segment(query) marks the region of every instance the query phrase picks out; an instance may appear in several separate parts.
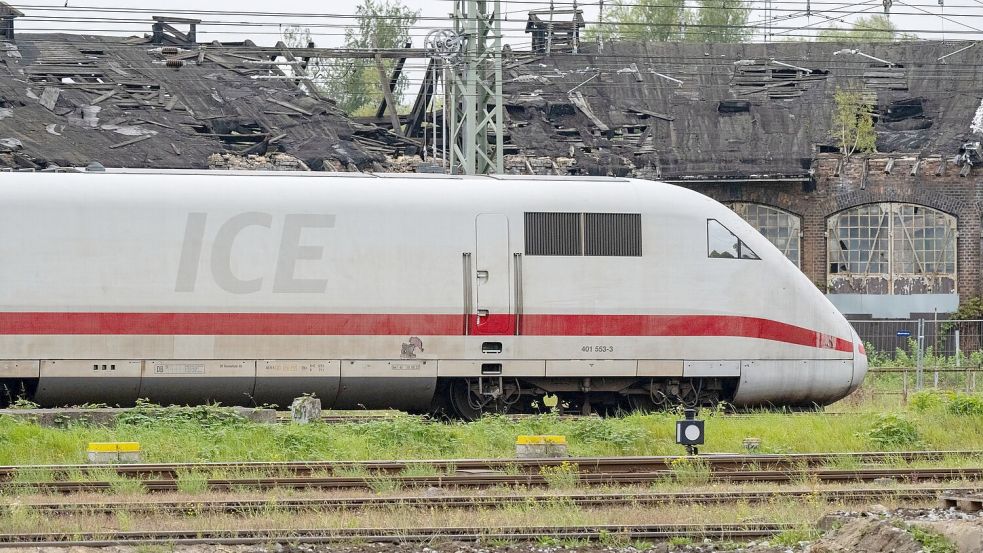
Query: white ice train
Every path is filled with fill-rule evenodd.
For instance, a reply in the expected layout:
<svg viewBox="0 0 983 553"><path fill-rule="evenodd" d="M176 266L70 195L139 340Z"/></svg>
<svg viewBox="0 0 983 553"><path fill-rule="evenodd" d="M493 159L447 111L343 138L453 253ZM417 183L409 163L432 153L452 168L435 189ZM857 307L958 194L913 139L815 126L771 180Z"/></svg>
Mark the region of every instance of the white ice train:
<svg viewBox="0 0 983 553"><path fill-rule="evenodd" d="M299 394L316 393L326 407L451 411L459 416L530 410L547 394L557 394L570 409L650 408L673 403L800 406L833 402L860 386L868 365L858 335L817 288L765 238L728 208L693 191L659 182L603 178L454 177L429 175L158 172L124 170L87 173L0 173L0 377L6 400L22 395L46 406L99 402L124 405L143 397L161 403L286 404Z"/></svg>

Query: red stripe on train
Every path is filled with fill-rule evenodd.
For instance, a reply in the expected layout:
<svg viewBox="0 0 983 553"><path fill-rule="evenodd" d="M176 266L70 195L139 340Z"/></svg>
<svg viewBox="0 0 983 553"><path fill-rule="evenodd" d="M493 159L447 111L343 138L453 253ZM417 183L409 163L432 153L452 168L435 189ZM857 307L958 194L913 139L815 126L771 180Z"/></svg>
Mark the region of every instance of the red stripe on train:
<svg viewBox="0 0 983 553"><path fill-rule="evenodd" d="M321 335L459 335L463 333L463 320L461 315L420 314L305 314L267 313L91 313L69 312L0 312L0 335ZM852 341L782 322L752 317L712 315L546 315L528 314L521 317L520 326L521 334L539 336L629 336L708 337L719 336L754 338L853 353ZM481 335L515 335L515 317L510 315L493 315L469 320L471 334Z"/></svg>

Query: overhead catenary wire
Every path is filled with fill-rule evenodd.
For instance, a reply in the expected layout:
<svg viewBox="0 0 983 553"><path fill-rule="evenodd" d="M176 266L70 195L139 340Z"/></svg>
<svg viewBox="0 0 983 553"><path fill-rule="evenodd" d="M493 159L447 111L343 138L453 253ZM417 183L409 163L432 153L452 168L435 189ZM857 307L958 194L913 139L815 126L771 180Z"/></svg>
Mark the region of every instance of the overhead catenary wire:
<svg viewBox="0 0 983 553"><path fill-rule="evenodd" d="M327 24L311 23L311 19L323 18L327 17L336 20L340 18L356 19L360 16L354 14L322 13L271 12L253 11L211 10L200 10L176 9L168 12L183 15L205 14L214 15L247 15L251 17L278 17L291 16L302 17L306 20L301 26L346 28L346 25L334 23ZM74 15L80 10L113 13L160 14L161 10L146 8L87 6L70 9ZM283 26L283 21L267 23L251 22L208 22L208 24L230 26L241 25L255 26L272 25ZM622 30L635 24L597 20L599 21L588 21L587 24L596 26L607 25L615 25ZM25 9L30 9L64 12L66 8L47 6L21 5ZM897 32L914 33L941 33L944 31L932 29L898 29ZM418 16L417 21L435 21L446 22L445 18ZM933 15L918 4L906 4L907 6L920 10L919 14L923 13ZM760 21L752 25L745 25L737 27L752 30L760 28ZM841 2L826 2L825 4L842 8L850 6ZM646 3L640 2L633 5L669 6L673 4ZM855 15L865 12L855 10L842 13L846 16ZM804 25L793 28L783 28L787 31L811 27L816 25ZM838 27L832 27L828 29L816 28L816 30L843 30ZM794 16L796 11L801 16L801 10L788 9ZM574 2L561 2L556 5L573 5ZM979 17L983 14L966 14L967 17ZM696 26L688 24L687 28L691 33ZM219 33L202 30L203 34L219 34ZM652 27L652 25L642 23L637 25L643 27ZM721 7L721 9L745 9L734 7ZM835 13L841 13L839 9L826 10ZM790 0L787 4L802 5ZM980 31L974 27L965 25L976 32ZM537 4L537 2L525 2L529 4ZM60 18L64 22L70 22L64 18ZM280 34L278 32L262 34ZM785 0L775 0L775 2L782 2ZM820 5L820 1L813 4ZM778 7L775 11L783 9ZM916 15L914 12L908 15Z"/></svg>
<svg viewBox="0 0 983 553"><path fill-rule="evenodd" d="M42 20L46 18L52 21L65 22L86 22L98 20L108 21L112 22L119 21L136 24L145 22L138 19L124 20L120 20L116 18L97 17L87 18L63 18L55 16L42 16ZM159 10L144 8L114 8L110 9L95 7L76 8L78 9L110 11L132 13L159 13ZM633 55L633 59L657 63L660 59L666 62L675 62L684 61L678 56L637 56ZM604 55L596 54L591 54L592 58L597 69L602 71L609 68L613 70L624 67L616 62L616 56L612 56L608 59L614 60L607 67L596 61L604 59ZM193 11L204 13L239 13L260 16L278 16L283 14L279 12L253 12L247 11L237 12L213 10L195 10ZM219 51L249 53L250 46L223 46L215 48ZM862 10L853 9L846 12L834 19L839 19L863 13L878 7L878 5L874 4ZM706 25L691 25L688 29L692 32L694 28L699 32L708 33L722 26ZM591 89L596 90L602 90L613 87L623 87L626 85L619 83L593 83ZM319 24L324 28L337 28L341 29L348 28L350 25L331 23ZM797 36L790 33L800 30L813 27L815 24L811 25L796 27L790 27L784 32L789 33L788 36ZM870 65L870 62L866 60L859 60L856 62L850 62L838 61L837 67L844 63L855 63L859 66L866 67ZM698 61L704 66L707 67L711 66L706 58L694 57L685 60ZM320 14L325 17L345 17L353 19L359 16L344 14ZM18 38L18 43L25 44L31 42L30 35L21 34ZM945 71L939 74L952 81L953 72L950 65ZM408 70L419 69L423 69L423 64L409 63L406 66ZM842 7L845 5L841 2L815 2L814 5L824 4ZM257 26L267 26L280 25L279 23L269 22L270 23L248 22L252 25ZM809 60L802 58L787 58L787 61L798 63L808 63ZM312 35L319 36L339 36L343 33L312 33ZM204 29L200 29L199 34L231 34L233 33L213 32ZM638 24L636 25L644 28L664 26L676 26L672 24L659 25ZM218 21L213 24L224 26L235 26L237 22L224 22ZM862 75L837 75L836 78L862 78ZM407 80L403 82L411 85L418 84L423 80ZM828 70L833 70L836 68L826 63L823 67ZM303 14L306 17L317 17L319 14ZM751 29L756 28L755 24L742 26ZM87 29L88 32L102 32L98 29ZM782 0L776 0L775 3L787 3L791 4L794 2L785 2ZM536 2L525 2L517 1L513 3L521 4L524 3L531 4ZM142 27L134 32L146 31L147 27ZM148 65L146 68L158 69L159 66ZM565 2L556 2L556 5L573 4ZM129 67L135 70L143 69L141 67L133 66ZM135 48L145 47L148 45L143 45L135 44ZM177 12L186 13L192 10L177 10ZM61 9L49 6L45 6L46 9ZM121 32L117 29L113 29L108 32ZM903 60L899 60L895 63L907 63ZM913 30L905 30L903 29L898 32L908 32ZM281 35L277 32L275 33L262 33L267 34ZM37 39L38 42L44 42L46 39ZM526 37L525 32L517 36ZM831 10L835 13L840 13L840 10ZM295 50L302 53L301 47ZM814 28L811 30L823 30L820 28ZM57 31L63 31L63 29L51 29ZM289 80L294 77L282 77ZM89 44L91 43L83 41L80 43ZM909 6L917 6L917 4L909 4ZM635 24L627 24L629 28ZM439 20L446 21L441 18L434 18ZM726 86L724 85L709 85L712 86ZM831 19L827 16L824 16L827 20ZM972 81L971 77L965 81ZM640 29L639 33L643 32L644 29ZM119 45L114 45L114 47L119 47ZM923 71L919 73L925 75ZM176 82L172 78L171 82ZM631 38L630 35L625 38ZM149 19L146 23L150 23ZM202 25L206 25L203 21ZM961 80L957 78L956 81Z"/></svg>

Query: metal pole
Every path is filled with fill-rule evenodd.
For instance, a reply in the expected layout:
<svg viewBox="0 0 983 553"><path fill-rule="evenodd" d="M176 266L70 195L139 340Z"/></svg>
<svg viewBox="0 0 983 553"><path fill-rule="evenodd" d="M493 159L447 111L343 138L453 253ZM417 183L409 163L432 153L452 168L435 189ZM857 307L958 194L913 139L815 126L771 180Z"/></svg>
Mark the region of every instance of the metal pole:
<svg viewBox="0 0 983 553"><path fill-rule="evenodd" d="M933 351L937 359L939 355L939 337L938 314L937 307L934 311L933 334ZM938 361L936 362L933 378L934 387L938 389L939 383Z"/></svg>
<svg viewBox="0 0 983 553"><path fill-rule="evenodd" d="M960 335L960 331L957 327L954 331L955 359L955 366L957 369L961 367L961 352ZM967 368L964 376L965 382L965 386L967 393L969 390L969 372Z"/></svg>
<svg viewBox="0 0 983 553"><path fill-rule="evenodd" d="M920 390L924 385L923 361L924 337L924 319L919 319L917 327L916 348L916 390Z"/></svg>
<svg viewBox="0 0 983 553"><path fill-rule="evenodd" d="M902 393L903 397L903 403L907 404L909 384L908 383L908 369L906 366L903 370L903 389Z"/></svg>
<svg viewBox="0 0 983 553"><path fill-rule="evenodd" d="M599 0L598 30L598 52L602 53L604 49L604 0Z"/></svg>
<svg viewBox="0 0 983 553"><path fill-rule="evenodd" d="M465 41L462 56L448 73L452 106L449 143L451 172L455 174L501 174L503 170L504 113L502 83L502 38L500 0L456 0L453 14L454 30ZM494 144L489 141L489 134L495 138Z"/></svg>
<svg viewBox="0 0 983 553"><path fill-rule="evenodd" d="M448 71L447 64L441 60L441 65L443 76L441 87L444 99L442 107L441 138L441 162L446 172L449 172L449 167L447 150L448 108L449 99L448 90Z"/></svg>

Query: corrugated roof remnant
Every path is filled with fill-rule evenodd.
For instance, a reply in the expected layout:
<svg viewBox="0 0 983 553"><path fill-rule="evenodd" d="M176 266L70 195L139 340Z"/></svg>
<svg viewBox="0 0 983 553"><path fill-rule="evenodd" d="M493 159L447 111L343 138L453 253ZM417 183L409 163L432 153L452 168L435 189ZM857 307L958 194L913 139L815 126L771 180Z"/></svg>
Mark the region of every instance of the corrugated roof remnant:
<svg viewBox="0 0 983 553"><path fill-rule="evenodd" d="M965 49L965 43L921 42L853 45L805 42L758 44L711 44L607 42L600 54L595 44L583 44L580 54L555 54L551 56L519 56L506 62L505 102L508 116L507 153L531 158L564 156L577 160L568 170L586 174L632 175L677 180L692 178L777 178L807 175L817 153L838 151L838 143L830 131L836 104L833 96L838 87L863 90L874 106L878 152L958 156L966 143L981 141L979 117L983 84L983 47ZM963 52L938 60L963 48Z"/></svg>
<svg viewBox="0 0 983 553"><path fill-rule="evenodd" d="M212 154L247 156L284 152L313 170L379 170L387 157L415 150L413 143L381 128L353 122L330 101L312 97L267 54L260 55L252 42L198 44L169 24L188 21L158 20L154 36L129 38L70 34L19 34L16 41L0 41L0 167L43 169L49 165L84 166L95 160L108 167L187 169L206 169Z"/></svg>

